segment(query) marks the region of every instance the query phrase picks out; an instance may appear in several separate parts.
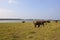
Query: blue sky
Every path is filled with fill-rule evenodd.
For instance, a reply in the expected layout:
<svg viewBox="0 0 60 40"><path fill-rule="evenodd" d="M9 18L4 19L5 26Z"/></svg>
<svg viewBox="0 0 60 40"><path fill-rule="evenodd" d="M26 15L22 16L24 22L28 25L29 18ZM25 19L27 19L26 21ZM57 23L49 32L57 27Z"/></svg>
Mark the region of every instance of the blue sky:
<svg viewBox="0 0 60 40"><path fill-rule="evenodd" d="M0 0L0 18L17 18L28 19L32 19L30 18L35 19L59 19L60 21L60 0Z"/></svg>

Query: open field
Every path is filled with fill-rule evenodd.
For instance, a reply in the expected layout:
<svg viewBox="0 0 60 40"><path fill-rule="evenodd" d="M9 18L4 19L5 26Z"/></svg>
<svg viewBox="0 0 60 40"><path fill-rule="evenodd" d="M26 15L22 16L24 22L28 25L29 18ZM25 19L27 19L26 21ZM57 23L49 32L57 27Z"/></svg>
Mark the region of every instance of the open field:
<svg viewBox="0 0 60 40"><path fill-rule="evenodd" d="M21 23L15 22L16 23L11 22L13 23L0 23L0 40L60 40L60 22L57 23L53 22L49 23L43 27L41 24L41 27L37 28L35 28L32 22Z"/></svg>

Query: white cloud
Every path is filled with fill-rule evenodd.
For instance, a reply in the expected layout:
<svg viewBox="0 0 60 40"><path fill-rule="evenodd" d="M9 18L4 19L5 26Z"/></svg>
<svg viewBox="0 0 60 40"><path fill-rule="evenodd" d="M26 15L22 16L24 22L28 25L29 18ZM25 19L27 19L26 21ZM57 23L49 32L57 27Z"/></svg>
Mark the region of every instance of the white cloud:
<svg viewBox="0 0 60 40"><path fill-rule="evenodd" d="M0 9L0 13L12 12L11 10L5 9Z"/></svg>
<svg viewBox="0 0 60 40"><path fill-rule="evenodd" d="M19 13L18 11L7 9L1 9L0 7L0 18L21 18L26 17L24 15Z"/></svg>
<svg viewBox="0 0 60 40"><path fill-rule="evenodd" d="M13 4L11 3L16 3L16 0L8 0L8 3Z"/></svg>
<svg viewBox="0 0 60 40"><path fill-rule="evenodd" d="M13 16L14 11L6 9L0 9L0 18L8 17Z"/></svg>

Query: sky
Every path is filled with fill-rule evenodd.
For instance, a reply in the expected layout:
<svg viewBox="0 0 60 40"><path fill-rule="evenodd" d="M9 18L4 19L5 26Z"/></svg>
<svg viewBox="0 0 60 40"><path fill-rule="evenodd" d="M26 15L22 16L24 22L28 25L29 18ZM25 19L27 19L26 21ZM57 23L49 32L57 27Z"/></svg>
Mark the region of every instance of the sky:
<svg viewBox="0 0 60 40"><path fill-rule="evenodd" d="M0 0L0 18L15 18L28 19L59 19L60 21L60 0Z"/></svg>

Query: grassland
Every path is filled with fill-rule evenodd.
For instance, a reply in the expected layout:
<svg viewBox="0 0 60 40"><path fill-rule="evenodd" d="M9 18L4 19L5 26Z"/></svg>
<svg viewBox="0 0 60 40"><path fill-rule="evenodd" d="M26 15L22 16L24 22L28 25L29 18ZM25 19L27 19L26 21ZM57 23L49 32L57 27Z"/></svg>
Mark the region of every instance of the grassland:
<svg viewBox="0 0 60 40"><path fill-rule="evenodd" d="M35 28L32 22L28 22L24 23L14 22L15 23L11 22L13 23L0 23L0 40L60 40L60 22L57 23L53 22L49 23L43 27L41 24L41 27L37 28L38 27Z"/></svg>

